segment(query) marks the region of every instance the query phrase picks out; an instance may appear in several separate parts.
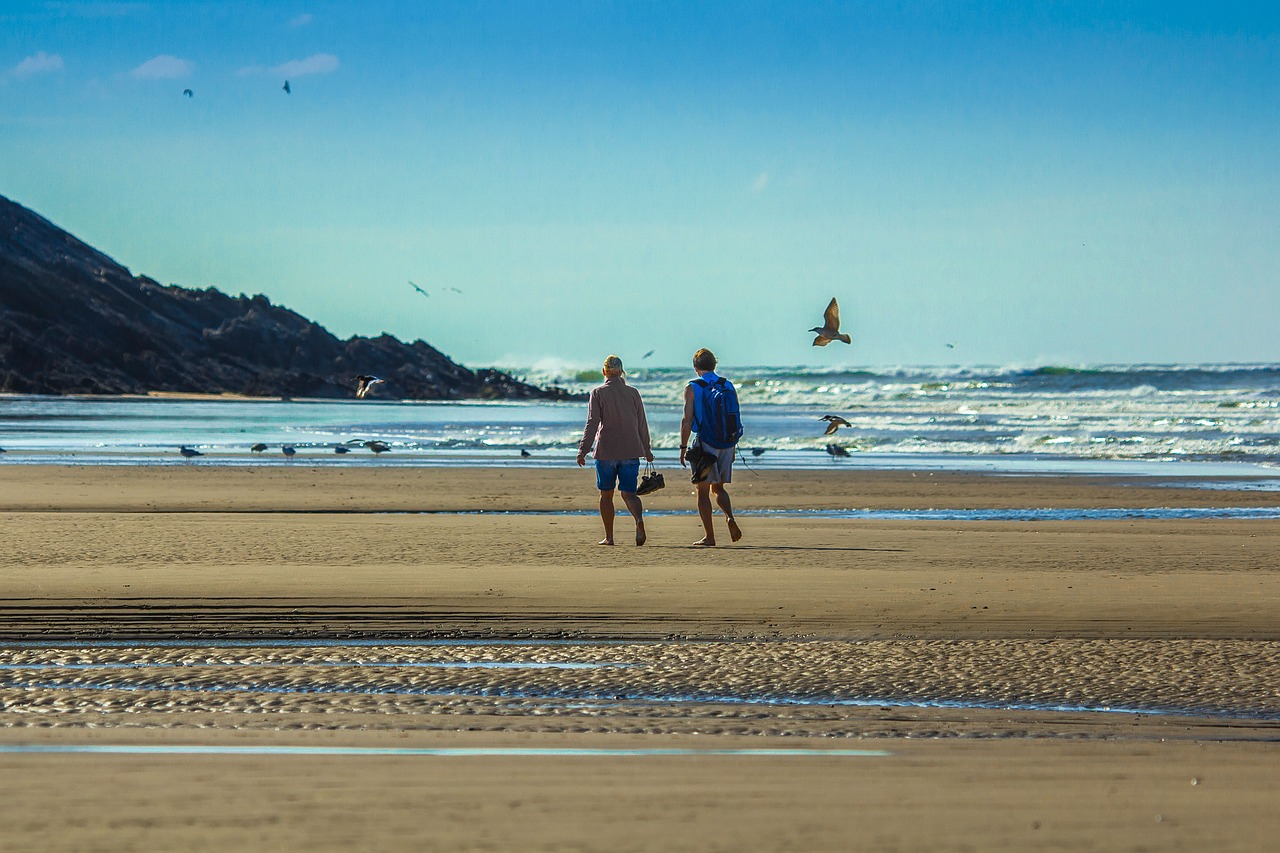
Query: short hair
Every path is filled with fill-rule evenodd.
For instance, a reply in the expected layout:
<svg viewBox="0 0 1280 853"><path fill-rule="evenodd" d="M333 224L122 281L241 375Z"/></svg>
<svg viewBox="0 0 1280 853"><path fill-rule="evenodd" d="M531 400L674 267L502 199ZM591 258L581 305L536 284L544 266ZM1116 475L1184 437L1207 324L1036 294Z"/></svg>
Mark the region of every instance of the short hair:
<svg viewBox="0 0 1280 853"><path fill-rule="evenodd" d="M622 360L616 355L611 354L604 360L603 367L603 372L610 375L620 375L625 373Z"/></svg>
<svg viewBox="0 0 1280 853"><path fill-rule="evenodd" d="M717 364L716 356L709 349L701 348L694 355L693 360L693 364L695 368L706 371L713 371Z"/></svg>

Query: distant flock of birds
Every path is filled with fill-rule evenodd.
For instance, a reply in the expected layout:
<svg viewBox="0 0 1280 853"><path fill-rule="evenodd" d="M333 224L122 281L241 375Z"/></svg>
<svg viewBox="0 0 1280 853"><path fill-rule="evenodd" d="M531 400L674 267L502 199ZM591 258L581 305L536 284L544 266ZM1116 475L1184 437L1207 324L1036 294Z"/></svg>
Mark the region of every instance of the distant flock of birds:
<svg viewBox="0 0 1280 853"><path fill-rule="evenodd" d="M851 345L851 336L840 331L840 314L837 300L834 296L823 313L823 325L808 330L816 334L811 346L825 346L835 340ZM391 447L382 441L357 439L333 446L334 454L347 454L354 446L363 446L377 455L390 451ZM371 374L361 374L356 377L355 397L364 400L373 388L386 381ZM827 423L824 435L833 437L841 427L852 427L851 423L839 415L825 415L819 418ZM834 458L849 457L849 452L837 443L828 443L824 451ZM189 459L205 455L198 450L184 445L179 449L182 456ZM286 458L292 458L297 452L293 445L281 445L281 451ZM265 452L268 448L267 444L259 442L251 446L250 450L255 453ZM430 294L413 281L409 281L410 286L423 296L429 298ZM752 455L758 457L765 453L765 448L751 448ZM526 459L532 455L527 449L521 449L520 456ZM654 350L648 350L641 359L646 359L653 355ZM453 292L462 293L458 288L447 288ZM289 92L287 80L284 91ZM189 89L184 94L191 95Z"/></svg>

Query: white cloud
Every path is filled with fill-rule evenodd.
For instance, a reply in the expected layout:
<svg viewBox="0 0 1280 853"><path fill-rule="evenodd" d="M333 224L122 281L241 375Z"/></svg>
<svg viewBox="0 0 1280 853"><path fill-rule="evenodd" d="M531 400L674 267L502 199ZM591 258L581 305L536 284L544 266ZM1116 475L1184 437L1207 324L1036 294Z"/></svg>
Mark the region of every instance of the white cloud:
<svg viewBox="0 0 1280 853"><path fill-rule="evenodd" d="M270 70L287 77L300 77L305 75L331 73L339 67L339 60L335 55L321 53L301 60L296 60L284 63Z"/></svg>
<svg viewBox="0 0 1280 853"><path fill-rule="evenodd" d="M755 193L760 193L767 187L770 177L768 172L762 172L754 179L752 186L752 191Z"/></svg>
<svg viewBox="0 0 1280 853"><path fill-rule="evenodd" d="M12 69L13 76L21 78L29 77L37 74L54 72L62 70L64 66L61 56L57 54L50 55L41 51L34 55L26 58Z"/></svg>
<svg viewBox="0 0 1280 853"><path fill-rule="evenodd" d="M137 79L173 79L188 76L192 71L194 66L191 62L169 55L159 55L136 67L130 74Z"/></svg>
<svg viewBox="0 0 1280 853"><path fill-rule="evenodd" d="M313 20L313 16L309 13L303 13L290 20L289 25L292 28L299 28L309 25Z"/></svg>
<svg viewBox="0 0 1280 853"><path fill-rule="evenodd" d="M238 76L247 76L267 73L288 78L295 78L313 74L322 74L334 72L340 65L338 58L330 54L316 54L305 59L289 61L273 67L255 66L242 67L236 72Z"/></svg>

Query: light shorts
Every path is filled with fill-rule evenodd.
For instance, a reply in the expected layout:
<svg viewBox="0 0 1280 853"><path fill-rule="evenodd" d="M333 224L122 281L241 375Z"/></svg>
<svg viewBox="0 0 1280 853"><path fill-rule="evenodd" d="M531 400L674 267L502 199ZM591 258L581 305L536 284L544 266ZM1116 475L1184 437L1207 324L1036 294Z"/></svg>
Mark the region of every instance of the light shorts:
<svg viewBox="0 0 1280 853"><path fill-rule="evenodd" d="M634 494L638 488L639 458L628 460L596 460L595 464L597 475L597 486L600 491L610 491L617 487L620 491Z"/></svg>
<svg viewBox="0 0 1280 853"><path fill-rule="evenodd" d="M702 450L716 457L716 461L712 466L707 477L703 482L711 484L726 484L731 483L732 467L737 451L736 447L720 449L709 446L699 440L698 443Z"/></svg>

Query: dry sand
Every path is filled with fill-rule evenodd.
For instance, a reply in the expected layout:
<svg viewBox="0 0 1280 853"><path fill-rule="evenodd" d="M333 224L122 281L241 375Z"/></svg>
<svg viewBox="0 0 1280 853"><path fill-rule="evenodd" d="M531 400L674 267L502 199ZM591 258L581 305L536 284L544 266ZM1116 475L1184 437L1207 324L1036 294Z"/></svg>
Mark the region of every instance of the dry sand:
<svg viewBox="0 0 1280 853"><path fill-rule="evenodd" d="M851 471L743 473L732 489L746 538L735 546L691 549L700 527L692 515L650 517L647 546L598 547L599 520L590 516L449 513L593 509L590 472L540 469L219 468L198 465L136 468L0 466L0 744L208 745L886 750L889 756L609 756L61 755L0 753L0 849L426 849L559 850L934 849L1266 849L1280 829L1275 807L1280 760L1280 522L1269 520L1026 522L876 521L753 517L758 509L1277 506L1280 495L1128 480ZM650 509L690 509L689 487L668 471L669 488L645 502ZM410 638L470 638L474 645L396 645ZM254 645L281 637L300 640L296 648ZM378 640L374 645L324 644L344 637ZM1071 710L1103 707L1138 709L1142 714Z"/></svg>

